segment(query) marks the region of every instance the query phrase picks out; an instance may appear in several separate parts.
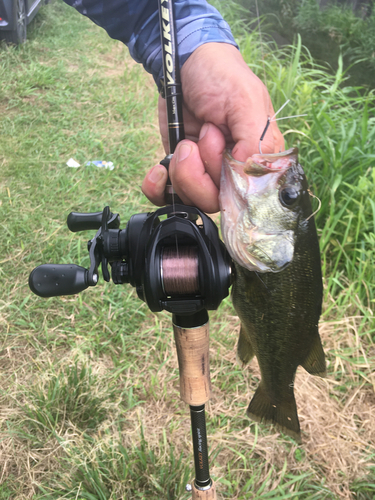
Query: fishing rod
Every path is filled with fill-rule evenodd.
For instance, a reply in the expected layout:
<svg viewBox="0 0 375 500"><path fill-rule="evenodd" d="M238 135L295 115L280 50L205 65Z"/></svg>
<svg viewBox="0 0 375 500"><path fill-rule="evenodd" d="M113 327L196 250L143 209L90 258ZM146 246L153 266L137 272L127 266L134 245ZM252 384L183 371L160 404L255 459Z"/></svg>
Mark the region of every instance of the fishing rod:
<svg viewBox="0 0 375 500"><path fill-rule="evenodd" d="M168 130L169 153L161 162L169 172L169 165L176 147L179 142L185 138L182 105L182 86L180 77L179 60L178 55L173 4L173 0L158 0L163 68L163 80L161 90L162 97L165 98L166 103ZM174 191L168 174L165 192L165 199L167 204L182 203Z"/></svg>
<svg viewBox="0 0 375 500"><path fill-rule="evenodd" d="M193 499L216 499L216 491L214 483L210 477L205 412L205 405L211 397L211 387L209 363L209 320L207 310L203 309L192 316L181 316L173 315L172 321L178 358L180 377L180 398L190 406L191 425L195 470L195 479L190 486ZM163 85L167 111L169 147L171 153L165 159L165 164L168 168L171 157L179 141L185 138L183 122L182 101L182 88L180 76L173 4L172 0L168 1L159 0L159 14L162 45L164 81ZM168 177L165 195L167 202L174 202L173 188Z"/></svg>
<svg viewBox="0 0 375 500"><path fill-rule="evenodd" d="M210 477L205 412L205 405L211 397L211 387L209 363L209 318L205 308L190 316L174 314L172 320L180 374L180 398L190 406L191 425L195 470L195 480L191 482L192 499L216 499L216 491L214 483ZM159 0L159 15L163 62L163 92L166 103L168 127L169 153L163 163L168 169L171 158L179 141L185 139L182 104L183 98L179 67L178 51L175 20L174 15L173 0ZM167 203L175 202L173 188L168 176L165 194Z"/></svg>
<svg viewBox="0 0 375 500"><path fill-rule="evenodd" d="M112 281L116 284L129 284L135 288L139 298L146 303L152 312L167 311L171 313L179 366L181 399L190 406L190 410L195 472L195 478L190 486L193 500L216 500L216 489L209 472L208 452L205 413L205 405L210 398L211 386L209 367L209 323L208 310L216 310L221 302L228 294L231 283L232 261L223 243L219 237L217 226L206 214L195 207L184 205L177 198L169 181L166 188L166 198L170 204L151 213L139 213L131 216L124 229L120 229L120 217L106 206L102 212L88 213L71 212L67 217L69 231L76 232L89 230L97 233L87 242L91 266L87 269L75 264L43 264L35 268L28 277L31 291L41 297L48 297L77 294L98 284L100 266L104 281ZM184 138L182 111L182 95L178 59L173 6L172 0L159 0L159 11L164 73L164 92L168 116L169 153L161 163L168 167L177 143Z"/></svg>

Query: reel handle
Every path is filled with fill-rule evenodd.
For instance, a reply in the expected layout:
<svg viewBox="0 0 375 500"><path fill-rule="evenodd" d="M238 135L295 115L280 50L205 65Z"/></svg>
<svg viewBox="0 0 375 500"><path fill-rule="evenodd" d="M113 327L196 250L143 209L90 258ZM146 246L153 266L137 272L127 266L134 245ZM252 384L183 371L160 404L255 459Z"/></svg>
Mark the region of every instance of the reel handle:
<svg viewBox="0 0 375 500"><path fill-rule="evenodd" d="M86 289L90 286L88 276L88 270L80 266L72 264L43 264L34 269L29 276L29 286L32 292L41 297L50 297L76 294Z"/></svg>
<svg viewBox="0 0 375 500"><path fill-rule="evenodd" d="M99 212L89 213L84 213L72 212L68 215L67 219L67 223L68 227L71 232L77 232L87 230L98 230L102 226L103 222L103 215L104 211ZM119 215L111 213L108 207L108 210L105 214L106 222L109 228L118 228L120 224Z"/></svg>

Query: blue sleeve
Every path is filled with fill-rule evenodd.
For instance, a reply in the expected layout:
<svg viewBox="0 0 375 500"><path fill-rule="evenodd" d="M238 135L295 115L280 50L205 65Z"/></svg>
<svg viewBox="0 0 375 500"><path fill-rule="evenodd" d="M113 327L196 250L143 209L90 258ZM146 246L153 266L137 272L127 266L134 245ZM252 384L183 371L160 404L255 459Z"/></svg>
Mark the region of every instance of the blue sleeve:
<svg viewBox="0 0 375 500"><path fill-rule="evenodd" d="M119 40L128 46L132 58L137 62L142 63L146 71L152 74L159 89L163 71L158 10L158 0L63 0L106 30L110 37ZM174 0L176 24L177 40L181 67L194 50L204 43L213 42L222 42L237 46L232 35L229 25L225 22L219 12L204 0Z"/></svg>

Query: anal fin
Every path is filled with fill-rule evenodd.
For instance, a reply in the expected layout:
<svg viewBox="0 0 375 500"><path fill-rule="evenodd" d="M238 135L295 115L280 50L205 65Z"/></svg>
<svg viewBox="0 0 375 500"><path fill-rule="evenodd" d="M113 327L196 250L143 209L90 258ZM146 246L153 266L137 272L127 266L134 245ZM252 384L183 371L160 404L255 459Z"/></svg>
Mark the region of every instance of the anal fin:
<svg viewBox="0 0 375 500"><path fill-rule="evenodd" d="M322 377L326 377L326 369L325 356L321 342L319 334L317 334L314 339L312 346L308 355L304 361L301 365L308 373Z"/></svg>

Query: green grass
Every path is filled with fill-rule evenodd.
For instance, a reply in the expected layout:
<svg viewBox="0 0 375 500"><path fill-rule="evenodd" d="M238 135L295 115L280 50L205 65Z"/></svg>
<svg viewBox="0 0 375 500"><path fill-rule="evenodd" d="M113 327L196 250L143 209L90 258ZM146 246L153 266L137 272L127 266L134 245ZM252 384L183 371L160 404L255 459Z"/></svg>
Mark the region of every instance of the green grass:
<svg viewBox="0 0 375 500"><path fill-rule="evenodd" d="M91 234L69 234L65 221L70 210L97 211L108 205L122 216L122 228L131 215L152 209L139 189L145 172L162 155L156 117L157 94L150 77L132 62L125 48L60 1L44 7L30 27L28 44L18 48L0 46L0 205L2 236L0 263L0 499L58 499L117 500L125 498L148 498L189 499L183 487L194 476L188 408L178 398L178 368L169 314L152 315L130 287L103 282L77 296L41 299L31 294L26 281L31 270L43 262L76 263L88 267L87 241ZM373 169L374 99L345 86L340 73L335 80L314 64L300 45L278 53L265 51L267 82L276 108L291 98L286 114L308 113L307 117L281 123L289 145L299 145L302 160L314 191L323 201L317 220L321 241L325 287L324 319L320 328L330 369L327 383L298 371L296 391L304 439L303 447L247 419L244 412L261 376L255 363L243 371L235 362L235 345L239 327L229 297L211 317L211 372L214 396L206 409L212 470L220 497L234 499L299 499L374 498L373 365L375 360L372 319L374 292L373 284L374 184ZM247 61L260 61L260 48L256 35L243 34L243 24L237 19L234 25ZM90 160L111 160L116 168L112 171L84 166ZM65 166L71 156L83 165L76 170ZM263 64L251 65L262 76Z"/></svg>

